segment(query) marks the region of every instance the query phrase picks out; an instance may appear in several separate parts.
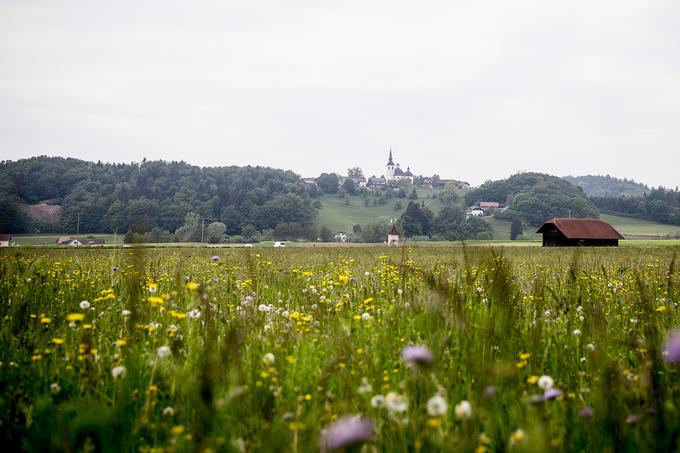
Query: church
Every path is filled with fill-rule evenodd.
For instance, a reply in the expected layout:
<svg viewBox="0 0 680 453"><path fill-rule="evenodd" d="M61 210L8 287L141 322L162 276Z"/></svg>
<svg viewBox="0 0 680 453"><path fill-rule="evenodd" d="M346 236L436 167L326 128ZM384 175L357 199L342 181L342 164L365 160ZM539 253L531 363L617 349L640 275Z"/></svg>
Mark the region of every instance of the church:
<svg viewBox="0 0 680 453"><path fill-rule="evenodd" d="M404 179L409 180L412 184L414 181L414 176L409 167L408 166L406 171L404 171L400 168L400 164L398 162L395 166L393 159L391 147L390 149L388 161L386 167L385 176L385 180L387 183L394 182Z"/></svg>

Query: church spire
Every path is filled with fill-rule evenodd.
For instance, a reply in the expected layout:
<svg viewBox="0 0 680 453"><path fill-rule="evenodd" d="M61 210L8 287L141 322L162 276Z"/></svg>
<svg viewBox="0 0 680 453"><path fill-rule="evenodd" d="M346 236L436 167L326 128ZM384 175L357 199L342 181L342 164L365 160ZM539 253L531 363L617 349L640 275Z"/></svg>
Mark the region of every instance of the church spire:
<svg viewBox="0 0 680 453"><path fill-rule="evenodd" d="M389 157L387 165L389 166L393 166L394 165L393 161L391 145L390 148Z"/></svg>

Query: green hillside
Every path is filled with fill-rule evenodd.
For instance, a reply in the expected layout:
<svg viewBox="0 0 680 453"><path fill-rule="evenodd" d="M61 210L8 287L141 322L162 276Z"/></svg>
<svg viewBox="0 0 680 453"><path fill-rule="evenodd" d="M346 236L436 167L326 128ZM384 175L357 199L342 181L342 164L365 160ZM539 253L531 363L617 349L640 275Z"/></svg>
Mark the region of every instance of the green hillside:
<svg viewBox="0 0 680 453"><path fill-rule="evenodd" d="M659 223L654 221L614 215L602 214L600 218L615 227L619 232L625 236L650 236L659 237L680 235L680 226Z"/></svg>
<svg viewBox="0 0 680 453"><path fill-rule="evenodd" d="M385 216L391 218L400 217L411 199L407 198L388 198L386 205L374 204L374 198L369 196L369 207L365 206L364 199L361 195L349 196L350 203L346 206L344 198L329 194L325 194L316 198L322 203L322 208L318 210L317 218L315 223L318 228L326 226L334 232L352 232L353 225L357 224L364 225L370 222L374 222L378 217ZM436 214L441 207L441 203L437 196L440 190L420 188L417 191L419 203L424 201L425 205ZM461 189L456 191L463 200L466 189ZM397 201L401 202L402 208L398 210L393 209Z"/></svg>

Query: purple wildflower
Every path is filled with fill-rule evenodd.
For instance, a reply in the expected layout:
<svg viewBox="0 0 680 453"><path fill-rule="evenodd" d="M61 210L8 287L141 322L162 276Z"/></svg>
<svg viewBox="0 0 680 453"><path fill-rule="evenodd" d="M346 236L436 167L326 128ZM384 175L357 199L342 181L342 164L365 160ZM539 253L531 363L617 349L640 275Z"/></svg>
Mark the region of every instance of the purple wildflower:
<svg viewBox="0 0 680 453"><path fill-rule="evenodd" d="M432 353L427 346L418 345L416 346L408 346L403 349L401 354L402 358L405 362L419 366L424 366L431 365L435 361Z"/></svg>
<svg viewBox="0 0 680 453"><path fill-rule="evenodd" d="M664 348L664 360L669 363L674 363L680 361L680 328L672 333L671 334Z"/></svg>
<svg viewBox="0 0 680 453"><path fill-rule="evenodd" d="M546 401L552 400L562 396L563 394L560 390L553 388L548 388L550 389L546 389L543 396L543 400Z"/></svg>
<svg viewBox="0 0 680 453"><path fill-rule="evenodd" d="M211 258L211 260L214 264L215 263L219 262L220 260L219 256L216 255Z"/></svg>
<svg viewBox="0 0 680 453"><path fill-rule="evenodd" d="M326 429L322 433L320 440L320 449L323 451L333 451L361 444L374 438L374 427L372 422L368 419L364 418L360 415L354 415L350 416L344 416L333 423Z"/></svg>
<svg viewBox="0 0 680 453"><path fill-rule="evenodd" d="M578 411L579 418L580 417L585 418L594 416L594 410L591 406L587 406L582 408Z"/></svg>

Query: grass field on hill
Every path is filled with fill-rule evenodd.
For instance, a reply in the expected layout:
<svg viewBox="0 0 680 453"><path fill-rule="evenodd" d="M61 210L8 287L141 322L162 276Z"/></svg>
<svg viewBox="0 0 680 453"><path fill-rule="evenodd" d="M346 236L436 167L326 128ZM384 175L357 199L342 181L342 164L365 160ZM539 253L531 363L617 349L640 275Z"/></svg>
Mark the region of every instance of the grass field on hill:
<svg viewBox="0 0 680 453"><path fill-rule="evenodd" d="M680 235L680 226L659 223L649 220L605 214L601 214L600 218L615 227L619 232L625 236L631 235L634 236L657 236L662 237L668 235Z"/></svg>
<svg viewBox="0 0 680 453"><path fill-rule="evenodd" d="M0 440L6 451L324 451L513 451L676 451L680 436L677 420L680 406L680 311L680 281L673 248L579 248L505 247L385 247L268 249L186 248L150 249L21 248L0 250L0 320Z"/></svg>

